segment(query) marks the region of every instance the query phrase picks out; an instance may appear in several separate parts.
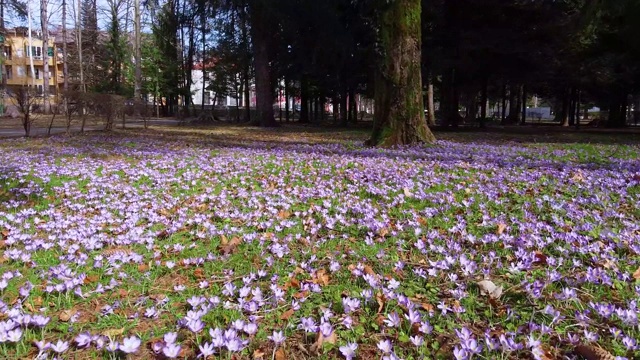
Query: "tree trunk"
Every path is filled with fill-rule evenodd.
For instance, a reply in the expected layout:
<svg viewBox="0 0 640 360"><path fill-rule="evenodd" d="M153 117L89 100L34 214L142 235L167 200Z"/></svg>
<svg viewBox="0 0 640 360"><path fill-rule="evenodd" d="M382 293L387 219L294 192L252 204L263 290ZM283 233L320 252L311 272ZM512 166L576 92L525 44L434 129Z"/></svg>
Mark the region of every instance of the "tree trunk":
<svg viewBox="0 0 640 360"><path fill-rule="evenodd" d="M569 97L569 93L565 90L562 101L561 119L563 128L564 127L568 127L569 125L569 105L570 100Z"/></svg>
<svg viewBox="0 0 640 360"><path fill-rule="evenodd" d="M63 81L64 103L64 107L65 113L69 114L68 105L68 90L69 92L68 84L68 46L66 22L67 12L67 7L66 0L62 0L62 26L63 48Z"/></svg>
<svg viewBox="0 0 640 360"><path fill-rule="evenodd" d="M262 1L257 1L252 8L251 15L252 24L251 29L254 54L254 60L257 106L257 120L262 127L270 127L277 126L274 115L273 107L274 101L271 85L272 71L270 63L270 51L271 41L270 37L272 33L271 25L266 17L267 9Z"/></svg>
<svg viewBox="0 0 640 360"><path fill-rule="evenodd" d="M480 128L484 128L486 124L487 111L488 93L488 78L484 76L483 83L483 84L481 92L481 113L479 121L479 124Z"/></svg>
<svg viewBox="0 0 640 360"><path fill-rule="evenodd" d="M526 124L527 110L527 92L526 85L522 85L522 105L521 120L521 124L524 125Z"/></svg>
<svg viewBox="0 0 640 360"><path fill-rule="evenodd" d="M348 126L348 111L347 107L348 103L348 93L344 90L340 95L340 119L342 126Z"/></svg>
<svg viewBox="0 0 640 360"><path fill-rule="evenodd" d="M142 78L141 61L141 27L140 4L140 0L134 0L134 28L134 52L135 62L134 97L136 101L141 99ZM203 85L204 83L204 67L203 69ZM136 110L136 115L140 115L138 110ZM203 91L204 94L204 88Z"/></svg>
<svg viewBox="0 0 640 360"><path fill-rule="evenodd" d="M284 90L285 94L285 118L287 123L290 122L290 106L289 87L289 83L287 79L285 78L284 84L285 84Z"/></svg>
<svg viewBox="0 0 640 360"><path fill-rule="evenodd" d="M389 4L381 16L380 35L382 42L383 57L377 65L375 83L375 91L376 109L374 119L374 129L369 143L373 145L388 146L435 142L435 138L427 126L424 116L422 92L421 67L421 0L397 0Z"/></svg>
<svg viewBox="0 0 640 360"><path fill-rule="evenodd" d="M506 125L506 118L507 94L507 88L506 81L503 85L502 92L502 104L501 121L501 125Z"/></svg>
<svg viewBox="0 0 640 360"><path fill-rule="evenodd" d="M358 113L357 108L356 93L355 88L352 87L349 91L349 103L350 119L350 123L355 124L357 124L357 117Z"/></svg>
<svg viewBox="0 0 640 360"><path fill-rule="evenodd" d="M636 125L637 126L640 121L640 95L636 95L634 98L634 106L633 119L634 125ZM588 110L584 112L586 113L584 114L588 114Z"/></svg>
<svg viewBox="0 0 640 360"><path fill-rule="evenodd" d="M576 117L576 90L573 86L571 89L569 101L569 126L573 126L575 125Z"/></svg>
<svg viewBox="0 0 640 360"><path fill-rule="evenodd" d="M308 82L306 76L303 75L301 82L301 102L299 118L299 123L308 123L310 119L309 118L309 99Z"/></svg>
<svg viewBox="0 0 640 360"><path fill-rule="evenodd" d="M48 2L47 0L41 0L41 27L43 44L42 48L43 70L43 97L44 113L47 114L50 112L50 96L49 98L50 91L49 84L50 86L49 65L49 56L48 51L49 45L48 41L49 37L48 28L48 14L47 10ZM55 50L53 56L54 62L55 67Z"/></svg>
<svg viewBox="0 0 640 360"><path fill-rule="evenodd" d="M430 82L428 85L427 92L427 121L429 126L436 126L435 117L434 93L434 87L433 83Z"/></svg>

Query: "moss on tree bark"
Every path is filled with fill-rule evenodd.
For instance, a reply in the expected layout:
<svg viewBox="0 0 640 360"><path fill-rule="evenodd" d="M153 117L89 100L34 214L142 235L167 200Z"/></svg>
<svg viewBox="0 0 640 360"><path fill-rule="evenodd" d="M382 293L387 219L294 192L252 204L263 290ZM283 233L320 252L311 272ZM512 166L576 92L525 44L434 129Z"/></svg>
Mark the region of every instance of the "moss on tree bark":
<svg viewBox="0 0 640 360"><path fill-rule="evenodd" d="M381 57L378 61L375 82L375 105L374 128L369 144L379 146L391 146L434 142L435 138L427 126L425 118L422 91L421 66L421 0L394 0L380 16L379 33L382 52Z"/></svg>

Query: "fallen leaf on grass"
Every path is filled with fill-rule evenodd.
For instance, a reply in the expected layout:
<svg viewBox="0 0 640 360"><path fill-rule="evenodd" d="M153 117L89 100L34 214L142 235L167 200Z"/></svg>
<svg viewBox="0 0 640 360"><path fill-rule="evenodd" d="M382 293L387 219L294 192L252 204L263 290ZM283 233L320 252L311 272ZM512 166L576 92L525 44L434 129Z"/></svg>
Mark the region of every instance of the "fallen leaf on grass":
<svg viewBox="0 0 640 360"><path fill-rule="evenodd" d="M547 263L547 256L541 252L537 251L534 255L535 255L535 261L533 261L537 264L546 265Z"/></svg>
<svg viewBox="0 0 640 360"><path fill-rule="evenodd" d="M70 309L69 310L65 310L60 313L59 316L59 320L63 322L68 322L77 312L76 310Z"/></svg>
<svg viewBox="0 0 640 360"><path fill-rule="evenodd" d="M633 278L637 280L640 280L640 266L633 274Z"/></svg>
<svg viewBox="0 0 640 360"><path fill-rule="evenodd" d="M477 283L477 284L481 291L482 296L483 295L487 295L492 299L498 299L502 294L503 289L502 286L496 286L492 281L488 280L483 280Z"/></svg>
<svg viewBox="0 0 640 360"><path fill-rule="evenodd" d="M275 359L278 360L286 360L286 357L283 349L281 348L279 348L275 353Z"/></svg>
<svg viewBox="0 0 640 360"><path fill-rule="evenodd" d="M139 265L138 266L138 271L142 273L146 272L150 269L149 266L150 265L145 264L141 264Z"/></svg>
<svg viewBox="0 0 640 360"><path fill-rule="evenodd" d="M315 273L315 277L314 282L319 285L322 286L326 286L329 284L330 278L329 276L324 269L320 269Z"/></svg>
<svg viewBox="0 0 640 360"><path fill-rule="evenodd" d="M376 300L378 304L378 313L379 315L382 311L384 307L385 302L385 298L383 294L380 292L379 291L376 295Z"/></svg>
<svg viewBox="0 0 640 360"><path fill-rule="evenodd" d="M222 236L222 238L221 245L219 249L224 255L228 255L231 254L236 251L237 247L242 243L242 239L238 237L236 237L232 238L229 242L226 237Z"/></svg>
<svg viewBox="0 0 640 360"><path fill-rule="evenodd" d="M324 343L335 345L337 343L337 339L336 332L334 331L327 337L326 337L321 333L323 332L318 332L315 343L311 346L312 351L317 352L321 349L322 349Z"/></svg>
<svg viewBox="0 0 640 360"><path fill-rule="evenodd" d="M199 280L201 280L205 278L204 272L202 268L196 268L194 271L194 277Z"/></svg>
<svg viewBox="0 0 640 360"><path fill-rule="evenodd" d="M279 219L288 219L293 214L289 211L281 210L277 215Z"/></svg>
<svg viewBox="0 0 640 360"><path fill-rule="evenodd" d="M578 182L581 182L585 180L585 178L582 172L581 171L577 171L572 175L571 180Z"/></svg>
<svg viewBox="0 0 640 360"><path fill-rule="evenodd" d="M502 235L505 231L507 227L507 225L503 223L499 223L496 231L497 235Z"/></svg>
<svg viewBox="0 0 640 360"><path fill-rule="evenodd" d="M254 360L258 359L262 359L264 357L265 353L260 349L255 349L252 356Z"/></svg>
<svg viewBox="0 0 640 360"><path fill-rule="evenodd" d="M123 334L125 330L126 329L122 328L120 329L110 329L104 330L101 334L101 335L106 336L110 338L112 338Z"/></svg>
<svg viewBox="0 0 640 360"><path fill-rule="evenodd" d="M309 293L309 291L304 291L296 293L292 296L296 299L301 299L307 297Z"/></svg>
<svg viewBox="0 0 640 360"><path fill-rule="evenodd" d="M615 360L615 357L607 351L601 348L589 345L579 345L575 347L575 352L579 355L583 357L587 360Z"/></svg>
<svg viewBox="0 0 640 360"><path fill-rule="evenodd" d="M294 314L294 310L293 309L289 309L280 316L280 319L284 321L286 321Z"/></svg>

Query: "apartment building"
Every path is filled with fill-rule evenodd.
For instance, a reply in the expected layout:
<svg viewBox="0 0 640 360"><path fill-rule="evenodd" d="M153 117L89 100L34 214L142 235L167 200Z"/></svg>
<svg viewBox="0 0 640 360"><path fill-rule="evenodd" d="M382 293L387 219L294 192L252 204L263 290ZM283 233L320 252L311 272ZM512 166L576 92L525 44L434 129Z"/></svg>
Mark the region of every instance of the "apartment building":
<svg viewBox="0 0 640 360"><path fill-rule="evenodd" d="M31 42L29 41L28 30L24 28L6 29L4 36L4 41L2 45L2 60L5 64L2 76L6 78L7 92L5 103L9 104L13 101L13 96L18 88L25 87L35 88L37 94L42 95L44 83L44 65L43 56L47 51L49 67L49 91L51 104L55 104L63 83L63 63L61 54L55 48L55 37L50 35L46 47L39 31L32 31ZM31 65L31 59L33 59L33 72Z"/></svg>

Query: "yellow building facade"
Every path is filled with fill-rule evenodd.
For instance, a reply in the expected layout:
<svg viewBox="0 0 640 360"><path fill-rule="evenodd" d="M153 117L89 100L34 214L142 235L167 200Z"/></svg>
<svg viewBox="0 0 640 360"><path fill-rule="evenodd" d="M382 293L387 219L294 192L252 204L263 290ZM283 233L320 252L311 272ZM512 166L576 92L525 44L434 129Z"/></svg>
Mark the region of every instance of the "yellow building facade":
<svg viewBox="0 0 640 360"><path fill-rule="evenodd" d="M44 82L44 66L43 55L47 52L49 56L48 60L49 66L50 103L55 104L64 81L62 57L55 48L55 37L49 36L47 47L45 46L41 36L33 30L30 43L28 33L25 29L6 29L5 38L2 45L4 68L2 76L6 79L7 91L5 98L5 104L10 104L14 102L13 96L18 88L25 87L35 88L37 94L42 97ZM33 59L33 72L31 65L31 59Z"/></svg>

